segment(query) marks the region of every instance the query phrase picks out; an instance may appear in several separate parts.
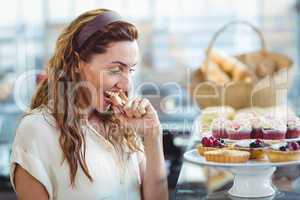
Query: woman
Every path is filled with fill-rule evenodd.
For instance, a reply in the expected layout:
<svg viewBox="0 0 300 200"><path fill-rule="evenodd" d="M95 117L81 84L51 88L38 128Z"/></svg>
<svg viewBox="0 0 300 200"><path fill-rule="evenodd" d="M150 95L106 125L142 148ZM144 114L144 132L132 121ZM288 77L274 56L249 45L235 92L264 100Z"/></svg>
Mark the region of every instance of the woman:
<svg viewBox="0 0 300 200"><path fill-rule="evenodd" d="M36 93L32 100L30 112L23 118L17 130L13 146L11 170L11 181L19 198L27 200L34 199L42 200L47 199L75 200L88 199L168 199L167 184L162 145L162 133L157 113L148 100L144 99L133 98L126 102L130 90L131 76L138 59L137 30L133 25L123 21L117 13L104 9L99 9L84 13L72 22L58 38L54 55L50 60L47 69L47 78L40 83ZM123 104L114 103L114 95L123 100Z"/></svg>

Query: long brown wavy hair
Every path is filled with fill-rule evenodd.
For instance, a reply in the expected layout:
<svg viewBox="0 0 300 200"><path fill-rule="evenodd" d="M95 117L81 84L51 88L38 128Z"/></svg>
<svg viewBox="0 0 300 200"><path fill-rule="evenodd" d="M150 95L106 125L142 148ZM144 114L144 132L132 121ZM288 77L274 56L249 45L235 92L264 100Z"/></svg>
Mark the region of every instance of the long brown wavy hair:
<svg viewBox="0 0 300 200"><path fill-rule="evenodd" d="M70 172L70 182L74 187L75 178L79 166L90 181L93 181L88 168L85 157L86 149L85 135L82 127L87 124L87 112L82 112L80 108L84 108L91 103L91 92L85 88L78 88L74 91L75 85L84 79L81 73L78 73L79 61L90 62L92 55L104 53L108 45L113 42L122 41L135 41L138 37L138 33L135 27L131 24L126 22L120 21L109 24L105 29L94 33L83 45L79 50L76 41L76 37L80 31L86 24L97 16L108 10L104 9L96 9L82 14L78 17L62 32L57 41L54 53L47 66L47 78L42 81L38 86L30 106L31 110L45 106L50 107L51 115L55 118L56 124L60 131L59 142L64 156L63 161L66 160L69 166ZM108 133L108 140L114 145L116 149L122 153L126 150L132 153L140 150L140 139L130 127L124 127L112 114L104 120L103 124Z"/></svg>

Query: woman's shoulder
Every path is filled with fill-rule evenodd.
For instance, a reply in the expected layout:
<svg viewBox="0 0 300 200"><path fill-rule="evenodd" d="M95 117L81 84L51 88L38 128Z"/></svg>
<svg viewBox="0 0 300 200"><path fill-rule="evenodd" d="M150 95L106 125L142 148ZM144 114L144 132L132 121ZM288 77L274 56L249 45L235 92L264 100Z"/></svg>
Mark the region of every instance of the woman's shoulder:
<svg viewBox="0 0 300 200"><path fill-rule="evenodd" d="M20 141L24 142L25 144L28 140L31 143L35 141L44 141L44 142L53 140L53 139L58 137L59 135L58 129L57 129L54 117L51 114L48 109L44 108L40 107L42 108L37 108L32 110L24 115L20 121L18 128L17 127L15 138L15 142Z"/></svg>

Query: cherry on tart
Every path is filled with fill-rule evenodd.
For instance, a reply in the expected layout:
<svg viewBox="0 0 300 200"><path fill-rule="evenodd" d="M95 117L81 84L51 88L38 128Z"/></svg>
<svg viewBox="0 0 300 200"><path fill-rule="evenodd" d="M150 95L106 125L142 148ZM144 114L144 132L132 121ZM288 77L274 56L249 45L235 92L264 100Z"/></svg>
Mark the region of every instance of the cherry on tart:
<svg viewBox="0 0 300 200"><path fill-rule="evenodd" d="M284 143L276 144L272 145L270 149L267 151L267 155L271 163L272 162L280 162L295 161L300 160L300 144L299 146L298 142L286 142L288 143Z"/></svg>
<svg viewBox="0 0 300 200"><path fill-rule="evenodd" d="M204 154L204 152L218 149L228 147L225 144L224 140L219 138L215 138L211 136L212 137L203 137L200 144L197 145L197 151L202 157Z"/></svg>

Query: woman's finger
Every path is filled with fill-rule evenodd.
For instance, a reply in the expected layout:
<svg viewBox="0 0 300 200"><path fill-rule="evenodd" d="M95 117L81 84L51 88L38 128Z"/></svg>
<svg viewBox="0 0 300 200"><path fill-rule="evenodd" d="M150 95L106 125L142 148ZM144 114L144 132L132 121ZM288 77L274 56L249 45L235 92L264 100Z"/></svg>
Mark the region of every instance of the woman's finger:
<svg viewBox="0 0 300 200"><path fill-rule="evenodd" d="M133 116L133 112L131 108L133 103L132 99L131 101L128 101L128 102L124 107L125 114L130 118L134 117Z"/></svg>
<svg viewBox="0 0 300 200"><path fill-rule="evenodd" d="M143 98L138 107L138 110L142 116L146 114L146 108L150 102L148 101L150 100Z"/></svg>
<svg viewBox="0 0 300 200"><path fill-rule="evenodd" d="M131 105L132 112L134 116L134 117L139 118L141 117L141 115L138 109L138 108L140 104L141 100L137 98L138 99L134 99L132 106Z"/></svg>

